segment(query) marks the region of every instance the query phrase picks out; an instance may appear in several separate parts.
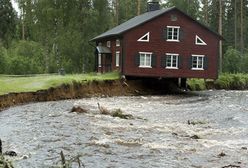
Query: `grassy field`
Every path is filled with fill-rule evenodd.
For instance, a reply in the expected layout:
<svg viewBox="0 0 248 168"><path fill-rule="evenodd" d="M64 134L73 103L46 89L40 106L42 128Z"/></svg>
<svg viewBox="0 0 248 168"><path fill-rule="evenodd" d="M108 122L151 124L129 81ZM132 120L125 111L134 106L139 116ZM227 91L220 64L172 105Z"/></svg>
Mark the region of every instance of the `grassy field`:
<svg viewBox="0 0 248 168"><path fill-rule="evenodd" d="M51 87L55 87L66 83L66 84L71 83L74 81L81 82L85 82L95 80L100 80L98 81L105 80L112 80L117 79L119 78L119 74L115 72L111 73L101 74L92 73L86 74L64 75L66 76L57 75L38 75L26 77L24 76L12 76L0 75L0 95L1 95L13 92L24 92L35 91L45 89L47 89Z"/></svg>

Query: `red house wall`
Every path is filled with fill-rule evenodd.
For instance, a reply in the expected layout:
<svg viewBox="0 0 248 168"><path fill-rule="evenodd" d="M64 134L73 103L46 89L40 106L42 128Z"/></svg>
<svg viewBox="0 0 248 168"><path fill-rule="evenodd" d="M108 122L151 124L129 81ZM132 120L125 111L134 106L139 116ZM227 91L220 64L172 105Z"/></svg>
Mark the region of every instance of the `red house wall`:
<svg viewBox="0 0 248 168"><path fill-rule="evenodd" d="M216 79L218 75L218 55L219 37L214 34L177 10L173 10L160 16L150 21L128 31L123 35L123 41L124 61L123 74L129 76L140 76L155 77L196 78L203 78ZM156 56L156 68L139 68L135 63L135 56L139 52L153 52ZM175 53L179 54L182 58L182 63L180 69L166 69L161 67L161 59L166 53ZM183 31L183 39L179 42L167 42L163 37L163 29L168 26L179 26ZM191 70L190 63L190 59L192 54L199 55L203 55L207 56L208 60L208 66L207 70ZM138 42L137 40L148 32L150 32L150 42ZM208 44L206 45L195 45L195 36L197 35L203 40ZM172 14L177 16L177 21L171 21L171 16Z"/></svg>
<svg viewBox="0 0 248 168"><path fill-rule="evenodd" d="M123 40L119 39L121 44L119 45L121 46L116 46L116 38L111 38L107 39L102 40L104 41L99 41L101 42L103 46L107 47L107 41L110 41L111 44L110 49L112 54L111 57L112 62L111 65L111 70L114 71L119 71L121 70L122 52L122 41ZM120 59L119 66L118 68L116 65L116 52L118 51L120 52L120 56L119 61ZM106 72L105 67L103 66L99 67L98 68L98 72ZM105 57L102 58L102 63L106 62Z"/></svg>

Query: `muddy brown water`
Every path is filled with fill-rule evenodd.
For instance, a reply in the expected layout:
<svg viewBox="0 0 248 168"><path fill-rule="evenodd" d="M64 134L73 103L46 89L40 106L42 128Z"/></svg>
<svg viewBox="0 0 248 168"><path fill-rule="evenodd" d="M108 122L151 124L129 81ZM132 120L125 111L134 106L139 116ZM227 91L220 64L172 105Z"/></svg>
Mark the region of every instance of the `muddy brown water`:
<svg viewBox="0 0 248 168"><path fill-rule="evenodd" d="M60 164L60 151L63 151L67 159L73 159L78 156L86 168L103 168L108 167L127 168L145 168L149 167L176 168L219 168L230 165L239 166L243 168L248 168L248 91L205 91L203 92L196 92L192 95L141 96L129 97L89 98L77 100L72 100L51 102L35 103L11 108L0 113L0 138L2 139L4 150L13 150L18 153L18 157L10 158L16 168L37 168L50 167ZM97 102L106 108L112 110L120 108L124 113L133 115L134 119L127 120L100 114L97 106ZM88 112L83 114L69 113L70 109L76 104L88 109ZM77 163L73 162L71 167L78 167ZM199 139L191 138L196 134ZM25 154L28 158L26 160L22 158Z"/></svg>

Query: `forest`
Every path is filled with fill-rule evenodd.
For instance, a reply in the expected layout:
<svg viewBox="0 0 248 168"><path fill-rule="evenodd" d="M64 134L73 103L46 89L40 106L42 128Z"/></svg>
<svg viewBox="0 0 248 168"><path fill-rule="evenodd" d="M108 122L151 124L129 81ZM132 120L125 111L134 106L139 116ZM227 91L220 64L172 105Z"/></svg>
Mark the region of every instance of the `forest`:
<svg viewBox="0 0 248 168"><path fill-rule="evenodd" d="M94 43L88 42L91 38L113 27L122 23L135 16L146 12L148 0L15 0L19 8L19 12L15 11L10 0L0 0L0 74L13 74L17 75L24 74L32 74L55 73L62 69L69 73L83 73L93 71L94 65ZM214 31L222 35L224 39L222 44L220 64L220 72L241 73L248 73L248 0L160 0L161 8L175 6L185 12L198 21L208 26Z"/></svg>

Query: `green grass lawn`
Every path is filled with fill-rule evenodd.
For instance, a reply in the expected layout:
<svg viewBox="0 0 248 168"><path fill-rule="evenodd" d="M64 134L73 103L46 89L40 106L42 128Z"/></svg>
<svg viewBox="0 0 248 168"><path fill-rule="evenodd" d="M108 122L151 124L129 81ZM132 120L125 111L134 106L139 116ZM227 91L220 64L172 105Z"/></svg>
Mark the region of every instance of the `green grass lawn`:
<svg viewBox="0 0 248 168"><path fill-rule="evenodd" d="M37 75L28 77L18 76L12 76L0 75L0 95L1 95L13 92L22 92L35 91L49 88L58 86L62 84L68 84L74 82L72 81L83 82L97 80L101 81L102 80L111 80L118 79L120 75L116 72L111 72L113 73L98 74L94 73L86 74L64 75L66 76L56 75Z"/></svg>

